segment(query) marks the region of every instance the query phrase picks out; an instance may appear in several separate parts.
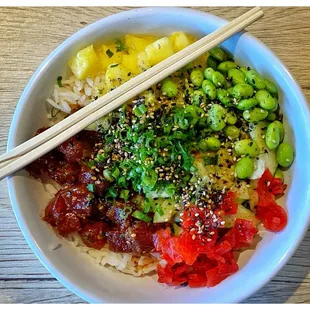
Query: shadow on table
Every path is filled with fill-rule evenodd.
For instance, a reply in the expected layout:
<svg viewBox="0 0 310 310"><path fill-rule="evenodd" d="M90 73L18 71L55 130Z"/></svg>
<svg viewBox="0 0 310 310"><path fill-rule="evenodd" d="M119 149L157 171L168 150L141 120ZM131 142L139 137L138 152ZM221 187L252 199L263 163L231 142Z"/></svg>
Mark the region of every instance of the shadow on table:
<svg viewBox="0 0 310 310"><path fill-rule="evenodd" d="M309 229L302 242L293 256L282 270L277 274L275 278L250 298L244 301L243 303L279 303L279 304L287 302L292 303L310 303L310 296L307 295L307 289L303 296L302 292L295 296L294 295L298 288L302 285L304 280L310 272L310 231Z"/></svg>

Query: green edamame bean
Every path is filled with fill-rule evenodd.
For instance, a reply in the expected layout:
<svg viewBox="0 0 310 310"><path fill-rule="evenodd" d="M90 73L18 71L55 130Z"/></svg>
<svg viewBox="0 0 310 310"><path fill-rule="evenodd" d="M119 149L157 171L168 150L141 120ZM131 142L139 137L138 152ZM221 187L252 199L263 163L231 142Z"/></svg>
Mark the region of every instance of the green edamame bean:
<svg viewBox="0 0 310 310"><path fill-rule="evenodd" d="M205 93L201 90L195 90L191 96L191 100L194 105L199 106L204 103L206 103L206 98Z"/></svg>
<svg viewBox="0 0 310 310"><path fill-rule="evenodd" d="M254 87L256 89L264 89L266 87L265 84L264 80L256 71L252 69L252 70L247 71L246 76L248 83Z"/></svg>
<svg viewBox="0 0 310 310"><path fill-rule="evenodd" d="M276 103L276 101L275 100L267 90L260 90L256 92L255 98L256 98L258 102L261 107L267 110L271 110L275 107Z"/></svg>
<svg viewBox="0 0 310 310"><path fill-rule="evenodd" d="M208 121L210 128L214 131L218 131L222 130L225 126L226 125L224 121L224 120L226 116L226 109L220 105L218 104L213 104L210 109L209 112Z"/></svg>
<svg viewBox="0 0 310 310"><path fill-rule="evenodd" d="M291 145L285 142L282 142L278 147L276 153L277 160L279 165L283 167L288 167L293 163L294 159L294 151Z"/></svg>
<svg viewBox="0 0 310 310"><path fill-rule="evenodd" d="M270 150L276 149L278 146L280 142L280 131L278 125L273 122L274 123L270 123L267 127L265 138L265 142L267 146Z"/></svg>
<svg viewBox="0 0 310 310"><path fill-rule="evenodd" d="M210 68L206 68L204 71L204 77L208 80L212 81L212 75L215 71L214 69Z"/></svg>
<svg viewBox="0 0 310 310"><path fill-rule="evenodd" d="M235 68L237 67L237 64L231 61L225 61L223 62L222 62L218 65L217 70L224 74L225 74L230 70L228 69Z"/></svg>
<svg viewBox="0 0 310 310"><path fill-rule="evenodd" d="M199 141L198 146L198 147L201 151L205 152L209 149L208 148L207 144L206 139L203 139Z"/></svg>
<svg viewBox="0 0 310 310"><path fill-rule="evenodd" d="M227 125L223 130L224 133L226 137L230 138L231 139L236 139L238 138L240 134L240 129L233 125Z"/></svg>
<svg viewBox="0 0 310 310"><path fill-rule="evenodd" d="M254 98L251 98L247 99L243 99L239 101L236 107L240 110L249 110L255 107L258 103L258 101Z"/></svg>
<svg viewBox="0 0 310 310"><path fill-rule="evenodd" d="M226 116L225 121L227 124L232 125L236 124L237 120L237 117L235 113L233 112L227 112Z"/></svg>
<svg viewBox="0 0 310 310"><path fill-rule="evenodd" d="M253 158L259 155L260 151L259 147L256 142L250 139L242 139L244 140L239 140L235 145L235 150L238 155L243 155L248 156Z"/></svg>
<svg viewBox="0 0 310 310"><path fill-rule="evenodd" d="M278 99L278 91L276 87L270 80L266 79L264 79L265 84L266 88L270 94L274 97Z"/></svg>
<svg viewBox="0 0 310 310"><path fill-rule="evenodd" d="M248 157L243 157L245 158L241 158L237 163L235 167L235 171L239 179L244 179L248 178L253 174L254 170L254 164L253 159L252 159Z"/></svg>
<svg viewBox="0 0 310 310"><path fill-rule="evenodd" d="M245 110L243 113L243 117L246 121L251 123L256 122L263 120L267 117L268 113L269 112L265 110L260 108L255 108L251 110Z"/></svg>
<svg viewBox="0 0 310 310"><path fill-rule="evenodd" d="M216 98L217 93L215 85L210 81L208 80L204 80L202 84L202 89L207 96L211 99L212 99L212 100Z"/></svg>
<svg viewBox="0 0 310 310"><path fill-rule="evenodd" d="M206 139L205 140L206 144L208 149L212 151L216 151L220 149L221 144L220 140L215 137L210 137Z"/></svg>
<svg viewBox="0 0 310 310"><path fill-rule="evenodd" d="M227 59L227 55L226 54L221 48L217 47L216 47L214 48L213 48L209 51L210 55L214 57L217 60L221 62L225 61Z"/></svg>
<svg viewBox="0 0 310 310"><path fill-rule="evenodd" d="M233 87L231 87L227 89L227 91L232 97L233 91Z"/></svg>
<svg viewBox="0 0 310 310"><path fill-rule="evenodd" d="M227 90L223 89L217 89L217 99L221 101L221 103L222 103L226 106L231 106L232 99Z"/></svg>
<svg viewBox="0 0 310 310"><path fill-rule="evenodd" d="M268 114L266 118L266 119L270 121L274 121L276 118L276 113L269 111L268 110Z"/></svg>
<svg viewBox="0 0 310 310"><path fill-rule="evenodd" d="M254 91L252 86L248 84L242 83L244 84L238 84L234 86L233 91L233 97L237 99L238 100L240 100L244 98L248 98L253 96Z"/></svg>
<svg viewBox="0 0 310 310"><path fill-rule="evenodd" d="M211 78L213 83L216 87L220 87L224 86L226 82L225 78L222 73L221 73L217 71L216 71L212 74Z"/></svg>
<svg viewBox="0 0 310 310"><path fill-rule="evenodd" d="M273 112L277 111L279 104L278 105L278 101L275 97L273 98L275 102L275 107L269 111Z"/></svg>
<svg viewBox="0 0 310 310"><path fill-rule="evenodd" d="M240 67L239 70L241 71L245 74L245 78L246 78L246 74L248 70L247 69L246 67Z"/></svg>
<svg viewBox="0 0 310 310"><path fill-rule="evenodd" d="M202 71L198 69L194 69L194 71L193 69L190 75L190 80L195 86L199 87L201 86L204 79L204 76Z"/></svg>
<svg viewBox="0 0 310 310"><path fill-rule="evenodd" d="M217 61L214 57L210 55L207 60L207 66L215 70L217 70L217 65L218 67Z"/></svg>
<svg viewBox="0 0 310 310"><path fill-rule="evenodd" d="M228 78L232 80L233 85L241 84L245 83L246 80L245 75L243 72L235 68L233 68L228 70Z"/></svg>
<svg viewBox="0 0 310 310"><path fill-rule="evenodd" d="M284 138L285 134L284 126L283 125L280 121L277 120L273 122L279 127L280 135L280 142L282 142Z"/></svg>
<svg viewBox="0 0 310 310"><path fill-rule="evenodd" d="M166 95L170 98L176 97L178 92L178 89L176 84L170 79L166 79L162 82L162 86L161 89L162 93Z"/></svg>
<svg viewBox="0 0 310 310"><path fill-rule="evenodd" d="M275 173L274 176L276 178L280 178L284 183L284 175L281 169L279 168L277 168Z"/></svg>

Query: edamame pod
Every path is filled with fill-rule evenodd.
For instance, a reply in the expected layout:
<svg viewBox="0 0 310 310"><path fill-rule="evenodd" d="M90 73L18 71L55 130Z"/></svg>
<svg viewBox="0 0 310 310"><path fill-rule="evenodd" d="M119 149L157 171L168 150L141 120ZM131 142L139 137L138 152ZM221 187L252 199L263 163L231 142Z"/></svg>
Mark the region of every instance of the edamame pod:
<svg viewBox="0 0 310 310"><path fill-rule="evenodd" d="M284 167L288 167L293 163L294 159L294 151L291 145L285 142L282 142L278 147L276 152L277 160L280 166Z"/></svg>
<svg viewBox="0 0 310 310"><path fill-rule="evenodd" d="M217 47L216 47L214 48L213 48L209 51L210 55L214 57L217 60L221 62L225 61L227 59L227 55L226 54L221 48Z"/></svg>
<svg viewBox="0 0 310 310"><path fill-rule="evenodd" d="M217 87L222 87L224 86L226 82L225 78L222 73L221 73L217 71L216 71L212 73L211 79L212 81L216 88Z"/></svg>
<svg viewBox="0 0 310 310"><path fill-rule="evenodd" d="M232 99L227 90L223 89L217 89L217 97L219 101L220 99L221 103L222 103L226 106L231 106Z"/></svg>
<svg viewBox="0 0 310 310"><path fill-rule="evenodd" d="M273 122L274 123L270 123L267 127L265 138L265 142L267 146L270 150L276 149L278 146L280 142L280 130L278 126L278 125Z"/></svg>
<svg viewBox="0 0 310 310"><path fill-rule="evenodd" d="M236 139L238 138L240 134L240 129L233 125L227 125L223 130L224 133L226 137L230 138L231 139Z"/></svg>
<svg viewBox="0 0 310 310"><path fill-rule="evenodd" d="M236 114L233 112L227 112L226 116L225 121L227 124L232 125L236 124L237 120Z"/></svg>
<svg viewBox="0 0 310 310"><path fill-rule="evenodd" d="M258 144L253 140L249 139L242 139L244 140L239 140L235 145L235 150L238 155L243 155L248 156L253 158L259 155L260 151Z"/></svg>
<svg viewBox="0 0 310 310"><path fill-rule="evenodd" d="M207 66L215 70L217 70L217 61L214 57L210 55L207 60Z"/></svg>
<svg viewBox="0 0 310 310"><path fill-rule="evenodd" d="M280 121L277 120L273 122L279 127L280 135L280 142L282 142L284 138L285 134L284 126L283 125Z"/></svg>
<svg viewBox="0 0 310 310"><path fill-rule="evenodd" d="M266 79L264 79L265 84L266 88L272 96L278 99L278 91L276 87L270 80Z"/></svg>
<svg viewBox="0 0 310 310"><path fill-rule="evenodd" d="M261 107L267 110L271 110L275 107L276 103L276 101L275 100L267 90L260 90L256 92L255 98L256 98L258 102Z"/></svg>
<svg viewBox="0 0 310 310"><path fill-rule="evenodd" d="M191 96L192 102L194 105L199 106L204 103L206 103L206 98L205 93L201 90L195 90Z"/></svg>
<svg viewBox="0 0 310 310"><path fill-rule="evenodd" d="M235 68L237 67L237 64L231 61L225 61L223 62L222 62L218 65L217 70L224 74L225 74L230 70L228 69Z"/></svg>
<svg viewBox="0 0 310 310"><path fill-rule="evenodd" d="M194 71L193 69L190 75L190 80L195 86L199 87L201 86L204 79L204 75L202 71L198 69L194 69Z"/></svg>
<svg viewBox="0 0 310 310"><path fill-rule="evenodd" d="M275 104L274 108L269 111L273 112L277 111L279 104L278 105L278 101L274 96L273 100L274 98Z"/></svg>
<svg viewBox="0 0 310 310"><path fill-rule="evenodd" d="M202 89L207 96L211 99L215 99L217 95L217 91L215 86L212 82L208 80L204 80L202 84Z"/></svg>
<svg viewBox="0 0 310 310"><path fill-rule="evenodd" d="M245 83L246 80L245 75L243 72L235 68L233 68L228 70L228 78L232 81L233 85L241 84Z"/></svg>
<svg viewBox="0 0 310 310"><path fill-rule="evenodd" d="M247 71L248 71L246 67L240 67L239 70L243 72L245 74L245 78L246 76Z"/></svg>
<svg viewBox="0 0 310 310"><path fill-rule="evenodd" d="M240 100L244 98L248 98L253 96L254 91L252 86L248 84L242 83L244 84L237 84L233 89L233 97L237 99L238 100Z"/></svg>
<svg viewBox="0 0 310 310"><path fill-rule="evenodd" d="M206 68L204 71L204 77L208 80L212 81L212 75L215 71L215 70L209 67L210 68Z"/></svg>
<svg viewBox="0 0 310 310"><path fill-rule="evenodd" d="M252 70L247 71L246 76L248 83L254 87L256 89L264 89L266 87L265 84L264 80L255 70L251 69Z"/></svg>
<svg viewBox="0 0 310 310"><path fill-rule="evenodd" d="M255 108L251 110L245 110L243 113L243 117L246 121L251 123L256 122L263 120L267 117L268 113L269 112L265 110L260 108Z"/></svg>
<svg viewBox="0 0 310 310"><path fill-rule="evenodd" d="M220 105L218 104L213 104L210 109L209 112L208 121L210 128L214 131L218 131L222 130L225 126L226 125L224 121L226 116L226 109Z"/></svg>
<svg viewBox="0 0 310 310"><path fill-rule="evenodd" d="M239 101L236 107L240 110L244 111L245 110L249 110L255 107L258 103L258 101L254 98L251 98L247 99L243 99Z"/></svg>
<svg viewBox="0 0 310 310"><path fill-rule="evenodd" d="M252 159L248 157L243 157L245 158L241 158L237 163L235 167L235 171L239 179L244 179L248 178L253 174L254 170L254 164L253 159Z"/></svg>

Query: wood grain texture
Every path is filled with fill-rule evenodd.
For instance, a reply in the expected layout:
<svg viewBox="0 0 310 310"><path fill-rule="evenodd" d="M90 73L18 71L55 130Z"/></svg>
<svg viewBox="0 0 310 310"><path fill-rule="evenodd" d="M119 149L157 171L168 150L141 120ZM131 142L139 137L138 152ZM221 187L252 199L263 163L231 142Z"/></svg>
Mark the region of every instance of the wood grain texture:
<svg viewBox="0 0 310 310"><path fill-rule="evenodd" d="M96 7L84 8L80 7L70 8L61 7L49 8L0 8L0 107L1 111L0 120L0 153L5 151L8 132L13 113L17 102L28 80L39 65L61 42L86 25L106 16L128 9L127 7ZM3 180L0 185L0 303L83 303L81 299L70 292L55 279L50 274L34 255L24 239L13 214L8 196L6 184ZM310 26L309 22L310 14L310 8L290 8L264 8L265 17L247 29L266 44L278 55L297 79L309 101L310 97ZM271 282L245 302L250 303L310 303L310 230L295 254L289 262ZM249 8L204 8L199 10L208 11L224 18L232 19L246 12Z"/></svg>

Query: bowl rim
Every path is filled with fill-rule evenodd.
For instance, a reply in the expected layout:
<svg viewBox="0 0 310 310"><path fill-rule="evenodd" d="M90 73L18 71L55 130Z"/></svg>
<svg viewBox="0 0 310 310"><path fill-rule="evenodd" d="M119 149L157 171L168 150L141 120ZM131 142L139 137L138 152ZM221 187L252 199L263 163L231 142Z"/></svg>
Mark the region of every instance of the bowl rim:
<svg viewBox="0 0 310 310"><path fill-rule="evenodd" d="M187 8L169 7L144 7L121 12L107 16L90 24L76 32L63 42L53 51L49 55L40 65L29 80L17 104L12 120L9 132L7 146L7 151L16 146L17 125L21 114L36 82L53 60L53 58L69 45L80 40L80 37L92 32L103 25L117 22L117 20L122 20L136 17L137 15L142 16L149 14L172 13L177 13L195 16L199 15L207 18L219 27L228 22L228 21L209 13ZM16 201L17 191L16 192L14 177L10 175L7 179L8 190L12 208L19 226L28 244L36 256L50 273L63 285L75 294L90 303L102 303L106 301L100 300L90 292L86 291L81 287L67 279L65 275L60 273L50 260L42 251L37 244L33 236L31 235L26 223L20 212L20 207ZM303 93L301 88L287 68L275 54L262 42L250 34L243 31L242 34L249 40L264 49L264 53L271 57L277 70L283 74L289 82L291 87L294 91L295 96L298 100L304 119L310 120L310 112L306 97ZM283 267L288 261L297 249L306 234L310 221L310 211L309 209L308 217L303 226L299 228L298 240L289 246L274 270L270 273L266 274L262 280L246 290L243 294L235 297L231 302L235 303L244 300L252 295L268 283Z"/></svg>

